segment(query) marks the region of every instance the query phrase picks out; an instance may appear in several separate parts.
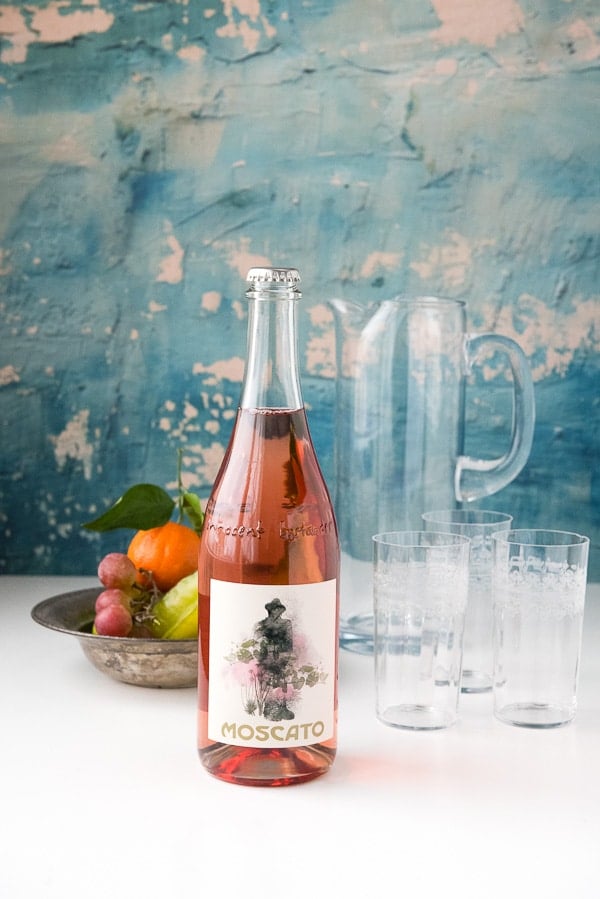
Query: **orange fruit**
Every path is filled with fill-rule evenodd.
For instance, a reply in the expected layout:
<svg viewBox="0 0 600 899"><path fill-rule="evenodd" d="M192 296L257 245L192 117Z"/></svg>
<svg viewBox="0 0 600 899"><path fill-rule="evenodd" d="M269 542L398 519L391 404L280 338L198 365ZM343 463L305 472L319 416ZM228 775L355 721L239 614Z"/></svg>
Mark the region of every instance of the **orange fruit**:
<svg viewBox="0 0 600 899"><path fill-rule="evenodd" d="M126 553L136 567L142 574L137 580L144 583L143 572L150 572L158 589L162 592L166 592L176 585L181 579L197 571L200 538L196 532L187 526L174 522L167 522L166 524L152 529L137 531L130 543Z"/></svg>

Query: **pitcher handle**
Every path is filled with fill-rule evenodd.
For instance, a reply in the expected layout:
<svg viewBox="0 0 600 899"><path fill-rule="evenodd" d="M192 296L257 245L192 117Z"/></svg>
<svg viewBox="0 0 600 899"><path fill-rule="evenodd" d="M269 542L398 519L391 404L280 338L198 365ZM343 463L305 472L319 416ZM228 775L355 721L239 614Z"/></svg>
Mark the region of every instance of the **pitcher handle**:
<svg viewBox="0 0 600 899"><path fill-rule="evenodd" d="M463 455L458 458L455 473L455 493L458 502L470 502L495 493L515 479L527 462L532 446L535 421L535 403L533 382L529 364L520 346L511 338L489 333L466 336L465 348L468 373L484 349L502 351L508 357L513 379L513 413L511 443L507 453L497 458L486 460Z"/></svg>

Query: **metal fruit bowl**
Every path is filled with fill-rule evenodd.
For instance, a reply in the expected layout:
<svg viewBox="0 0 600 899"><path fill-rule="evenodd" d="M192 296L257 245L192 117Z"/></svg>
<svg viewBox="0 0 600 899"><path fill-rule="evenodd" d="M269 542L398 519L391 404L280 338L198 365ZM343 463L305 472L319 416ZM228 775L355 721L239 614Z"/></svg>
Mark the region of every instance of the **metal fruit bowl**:
<svg viewBox="0 0 600 899"><path fill-rule="evenodd" d="M102 588L93 588L74 591L57 595L42 601L33 608L31 614L34 621L45 627L77 638L86 657L101 672L118 681L139 686L166 688L193 687L197 682L198 648L196 639L176 640L133 637L110 637L92 634L95 601Z"/></svg>

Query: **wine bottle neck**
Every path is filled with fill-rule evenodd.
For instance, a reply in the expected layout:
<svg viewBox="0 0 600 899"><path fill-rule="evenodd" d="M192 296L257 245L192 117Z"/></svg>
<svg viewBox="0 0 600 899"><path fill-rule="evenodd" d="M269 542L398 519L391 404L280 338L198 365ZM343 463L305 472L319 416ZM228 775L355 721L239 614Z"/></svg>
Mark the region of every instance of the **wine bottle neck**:
<svg viewBox="0 0 600 899"><path fill-rule="evenodd" d="M240 404L243 409L283 409L292 410L301 408L303 403L300 385L297 354L296 309L299 293L284 286L269 285L248 292L249 313L247 359Z"/></svg>

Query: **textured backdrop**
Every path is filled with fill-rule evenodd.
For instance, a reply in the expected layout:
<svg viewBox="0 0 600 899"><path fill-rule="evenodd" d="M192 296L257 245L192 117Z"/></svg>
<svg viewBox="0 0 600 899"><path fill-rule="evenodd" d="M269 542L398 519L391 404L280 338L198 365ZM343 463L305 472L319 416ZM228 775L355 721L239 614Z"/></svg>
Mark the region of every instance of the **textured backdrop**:
<svg viewBox="0 0 600 899"><path fill-rule="evenodd" d="M314 438L327 478L331 478L335 365L331 316L324 302L334 294L365 302L401 293L446 295L467 301L470 328L495 330L518 339L530 360L536 385L537 421L531 461L516 481L484 505L513 512L517 524L571 528L599 539L599 263L600 11L596 0L231 0L165 2L100 0L29 1L0 7L0 361L0 572L91 573L104 550L124 548L127 534L101 538L79 527L136 482L146 481L174 487L177 447L184 447L184 477L190 487L206 494L224 451L236 407L245 351L244 277L251 264L297 265L304 279L300 342L304 388ZM467 450L489 456L503 444L510 419L505 372L488 366L484 383L470 385ZM592 551L592 576L600 578L600 554Z"/></svg>

